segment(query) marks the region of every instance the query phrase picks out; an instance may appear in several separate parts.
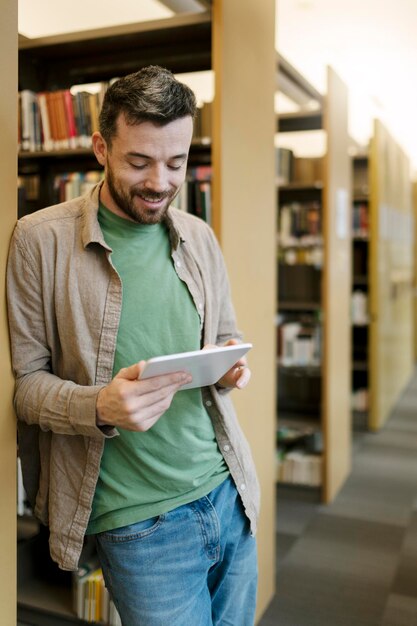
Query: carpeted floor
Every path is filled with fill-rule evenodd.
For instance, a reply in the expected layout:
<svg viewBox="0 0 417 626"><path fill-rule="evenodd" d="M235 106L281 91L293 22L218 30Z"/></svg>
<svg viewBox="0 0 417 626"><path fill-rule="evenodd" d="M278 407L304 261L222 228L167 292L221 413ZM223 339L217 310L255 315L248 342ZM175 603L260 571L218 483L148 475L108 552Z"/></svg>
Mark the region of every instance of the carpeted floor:
<svg viewBox="0 0 417 626"><path fill-rule="evenodd" d="M276 594L258 626L417 626L417 374L402 396L385 427L379 433L356 433L354 440L352 473L334 502L326 506L318 504L316 494L303 490L278 489L277 506L277 569Z"/></svg>

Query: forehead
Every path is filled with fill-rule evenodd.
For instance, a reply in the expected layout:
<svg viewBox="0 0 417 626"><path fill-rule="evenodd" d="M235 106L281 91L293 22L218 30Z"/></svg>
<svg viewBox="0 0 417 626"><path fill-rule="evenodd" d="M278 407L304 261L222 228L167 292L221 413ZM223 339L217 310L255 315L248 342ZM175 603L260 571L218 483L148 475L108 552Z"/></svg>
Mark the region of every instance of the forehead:
<svg viewBox="0 0 417 626"><path fill-rule="evenodd" d="M193 122L190 116L180 118L164 125L159 125L149 121L144 121L137 124L131 124L127 123L123 113L117 118L117 131L112 143L115 143L118 147L124 151L138 151L143 152L145 148L150 149L163 148L172 149L176 147L188 151L191 140L193 128Z"/></svg>

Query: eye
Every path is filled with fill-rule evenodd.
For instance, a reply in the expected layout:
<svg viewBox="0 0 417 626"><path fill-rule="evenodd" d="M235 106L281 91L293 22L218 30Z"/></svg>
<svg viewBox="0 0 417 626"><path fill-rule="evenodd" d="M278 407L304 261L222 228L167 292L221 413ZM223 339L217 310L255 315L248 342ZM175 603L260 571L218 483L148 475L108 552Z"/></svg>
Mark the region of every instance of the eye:
<svg viewBox="0 0 417 626"><path fill-rule="evenodd" d="M181 158L180 160L172 160L174 161L168 163L167 166L170 170L174 171L182 169L186 162L187 161Z"/></svg>
<svg viewBox="0 0 417 626"><path fill-rule="evenodd" d="M131 167L137 170L141 170L145 169L146 165L147 164L138 164L130 163Z"/></svg>

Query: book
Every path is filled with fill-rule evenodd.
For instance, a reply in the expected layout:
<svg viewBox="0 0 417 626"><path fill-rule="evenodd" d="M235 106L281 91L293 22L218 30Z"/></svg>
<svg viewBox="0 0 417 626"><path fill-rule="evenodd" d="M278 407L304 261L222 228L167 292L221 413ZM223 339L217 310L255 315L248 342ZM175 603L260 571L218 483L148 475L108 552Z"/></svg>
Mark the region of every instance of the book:
<svg viewBox="0 0 417 626"><path fill-rule="evenodd" d="M50 151L54 149L54 142L52 138L50 120L48 113L47 96L46 92L39 92L37 96L39 107L41 120L42 134L42 146L45 151Z"/></svg>
<svg viewBox="0 0 417 626"><path fill-rule="evenodd" d="M35 122L34 113L34 107L36 100L36 96L34 91L27 89L21 91L20 97L21 113L20 117L21 121L21 147L23 151L35 151L35 131L34 126Z"/></svg>
<svg viewBox="0 0 417 626"><path fill-rule="evenodd" d="M68 135L68 147L74 149L78 147L78 134L75 122L75 119L73 103L73 98L71 93L69 89L65 89L67 90L63 90L63 96L65 108L66 124Z"/></svg>
<svg viewBox="0 0 417 626"><path fill-rule="evenodd" d="M97 558L93 557L91 559L84 562L73 575L73 609L78 618L90 623L100 622L112 626L122 626L119 614L106 588L102 571L98 564Z"/></svg>

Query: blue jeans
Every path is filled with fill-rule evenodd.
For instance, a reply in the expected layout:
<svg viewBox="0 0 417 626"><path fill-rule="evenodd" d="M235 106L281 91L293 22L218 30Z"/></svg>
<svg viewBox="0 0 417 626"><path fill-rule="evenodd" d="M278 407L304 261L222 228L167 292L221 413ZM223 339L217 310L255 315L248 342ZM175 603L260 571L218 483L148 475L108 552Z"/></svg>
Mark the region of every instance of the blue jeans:
<svg viewBox="0 0 417 626"><path fill-rule="evenodd" d="M158 517L96 535L98 552L106 584L122 619L123 626L253 626L256 600L257 572L256 541L250 534L248 521L244 513L242 503L231 477L207 495L189 504L181 506Z"/></svg>

